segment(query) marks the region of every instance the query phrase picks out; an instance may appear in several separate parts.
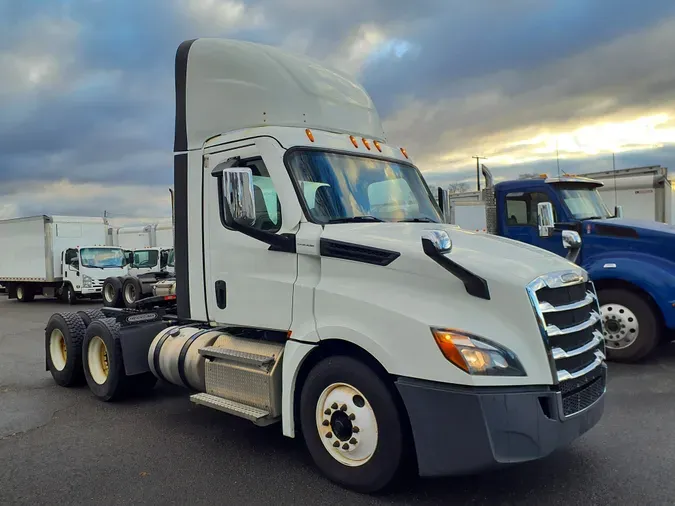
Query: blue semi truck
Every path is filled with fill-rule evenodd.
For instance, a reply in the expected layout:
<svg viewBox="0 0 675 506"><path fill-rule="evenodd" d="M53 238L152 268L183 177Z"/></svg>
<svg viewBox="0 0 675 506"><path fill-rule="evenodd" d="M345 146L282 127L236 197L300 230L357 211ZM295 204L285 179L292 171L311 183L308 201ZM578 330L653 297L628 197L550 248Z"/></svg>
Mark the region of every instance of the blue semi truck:
<svg viewBox="0 0 675 506"><path fill-rule="evenodd" d="M567 257L588 271L594 284L596 293L587 293L588 298L598 296L603 324L608 360L620 362L636 362L651 354L660 343L673 340L675 328L675 227L660 222L624 219L620 208L609 211L597 189L603 184L592 179L567 175L549 178L545 173L538 177L493 183L492 175L487 167L482 167L486 185L482 191L453 194L439 188L439 201L447 222L481 233L486 232L526 243ZM562 334L568 329L558 329Z"/></svg>

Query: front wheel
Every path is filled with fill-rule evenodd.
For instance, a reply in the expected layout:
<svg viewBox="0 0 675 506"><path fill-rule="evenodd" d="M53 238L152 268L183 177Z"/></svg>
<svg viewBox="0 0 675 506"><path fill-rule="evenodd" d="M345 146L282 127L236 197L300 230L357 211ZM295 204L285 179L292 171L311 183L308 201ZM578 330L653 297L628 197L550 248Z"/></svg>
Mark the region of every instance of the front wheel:
<svg viewBox="0 0 675 506"><path fill-rule="evenodd" d="M623 289L605 289L598 292L598 297L603 320L604 334L608 360L618 362L636 362L650 354L660 342L661 326L653 309L645 299L630 291Z"/></svg>
<svg viewBox="0 0 675 506"><path fill-rule="evenodd" d="M309 451L315 463L328 478L340 485L362 493L371 493L383 490L392 484L402 469L406 444L401 414L388 387L378 375L362 362L346 356L325 358L311 370L303 386L300 401L300 414L302 433Z"/></svg>
<svg viewBox="0 0 675 506"><path fill-rule="evenodd" d="M72 285L68 284L65 289L65 296L66 300L69 305L75 305L77 302L77 295Z"/></svg>

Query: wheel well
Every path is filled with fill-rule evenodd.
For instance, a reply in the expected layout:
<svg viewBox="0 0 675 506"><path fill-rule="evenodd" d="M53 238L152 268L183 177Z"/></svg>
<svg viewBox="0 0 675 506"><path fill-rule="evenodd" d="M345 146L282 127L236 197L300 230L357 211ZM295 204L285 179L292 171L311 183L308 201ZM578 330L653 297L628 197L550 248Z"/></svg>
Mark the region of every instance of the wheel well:
<svg viewBox="0 0 675 506"><path fill-rule="evenodd" d="M664 315L652 296L647 292L641 288L627 281L619 279L602 279L594 282L597 293L604 289L622 289L631 292L644 298L652 309L662 327L665 325Z"/></svg>
<svg viewBox="0 0 675 506"><path fill-rule="evenodd" d="M364 363L374 371L383 381L389 390L401 416L401 420L407 441L410 442L410 458L414 459L415 466L417 466L413 435L408 414L402 399L395 385L396 376L389 374L376 358L367 351L353 343L339 339L327 339L319 342L318 346L314 348L303 362L296 378L293 402L293 415L296 435L301 424L300 413L300 397L305 380L314 366L324 359L333 356L349 356Z"/></svg>

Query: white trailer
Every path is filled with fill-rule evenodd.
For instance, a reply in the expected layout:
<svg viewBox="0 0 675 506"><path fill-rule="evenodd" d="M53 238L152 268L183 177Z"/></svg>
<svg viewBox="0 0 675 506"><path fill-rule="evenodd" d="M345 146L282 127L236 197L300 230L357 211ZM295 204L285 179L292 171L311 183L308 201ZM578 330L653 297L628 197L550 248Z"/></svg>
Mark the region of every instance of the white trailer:
<svg viewBox="0 0 675 506"><path fill-rule="evenodd" d="M31 301L36 295L63 296L73 304L77 298L100 296L104 279L109 275L124 275L127 271L122 267L123 253L119 248L106 246L107 226L102 218L55 216L41 215L0 221L0 283L7 287L9 299L16 298L20 301Z"/></svg>
<svg viewBox="0 0 675 506"><path fill-rule="evenodd" d="M659 166L645 166L618 170L578 174L580 176L590 178L603 183L602 187L597 188L608 208L613 209L617 206L621 206L623 210L623 218L657 221L669 224L675 224L675 189L668 177L668 168Z"/></svg>
<svg viewBox="0 0 675 506"><path fill-rule="evenodd" d="M153 225L149 224L150 225L131 226L119 227L116 231L114 235L116 239L114 244L125 250L132 250L145 248L154 246L153 241Z"/></svg>

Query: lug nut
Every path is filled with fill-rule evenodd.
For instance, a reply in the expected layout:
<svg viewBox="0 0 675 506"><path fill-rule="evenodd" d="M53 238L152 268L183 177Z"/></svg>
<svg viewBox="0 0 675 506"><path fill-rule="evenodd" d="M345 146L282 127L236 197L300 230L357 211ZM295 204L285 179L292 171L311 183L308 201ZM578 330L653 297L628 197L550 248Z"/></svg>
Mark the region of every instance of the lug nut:
<svg viewBox="0 0 675 506"><path fill-rule="evenodd" d="M329 415L331 414L331 410L330 409L326 409L324 412L325 415Z"/></svg>
<svg viewBox="0 0 675 506"><path fill-rule="evenodd" d="M349 449L349 444L345 443L342 445L342 449L347 450Z"/></svg>
<svg viewBox="0 0 675 506"><path fill-rule="evenodd" d="M340 445L341 444L337 441L336 440L333 444L333 447L338 448Z"/></svg>
<svg viewBox="0 0 675 506"><path fill-rule="evenodd" d="M332 409L334 410L338 409L338 405L337 403L333 403L331 406Z"/></svg>
<svg viewBox="0 0 675 506"><path fill-rule="evenodd" d="M360 430L359 427L355 426L352 428L352 432L355 433L359 433Z"/></svg>
<svg viewBox="0 0 675 506"><path fill-rule="evenodd" d="M324 420L322 423L323 426L329 426L329 422L328 420Z"/></svg>
<svg viewBox="0 0 675 506"><path fill-rule="evenodd" d="M328 438L332 438L332 434L333 433L329 432L325 434L325 437Z"/></svg>
<svg viewBox="0 0 675 506"><path fill-rule="evenodd" d="M344 405L340 406L340 410L344 412L345 411L347 410L347 406L346 404L342 404Z"/></svg>
<svg viewBox="0 0 675 506"><path fill-rule="evenodd" d="M350 444L355 445L359 442L354 438L352 437L349 442Z"/></svg>
<svg viewBox="0 0 675 506"><path fill-rule="evenodd" d="M353 421L356 418L354 414L353 413L349 415L349 419Z"/></svg>

